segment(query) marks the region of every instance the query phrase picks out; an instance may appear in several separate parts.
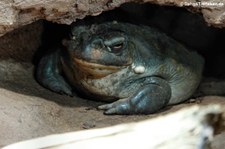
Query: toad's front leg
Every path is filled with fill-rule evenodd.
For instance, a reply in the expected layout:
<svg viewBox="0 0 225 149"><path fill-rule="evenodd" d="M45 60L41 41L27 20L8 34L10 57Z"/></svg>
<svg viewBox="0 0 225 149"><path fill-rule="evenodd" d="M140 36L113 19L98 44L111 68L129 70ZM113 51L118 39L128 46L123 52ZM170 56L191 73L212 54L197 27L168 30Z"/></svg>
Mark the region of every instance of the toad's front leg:
<svg viewBox="0 0 225 149"><path fill-rule="evenodd" d="M113 103L100 106L98 108L102 110L105 110L104 114L149 114L154 113L165 107L168 104L171 97L171 89L169 84L164 80L160 78L156 77L151 77L147 79L149 80L147 84L141 87L130 97L123 99L121 99Z"/></svg>
<svg viewBox="0 0 225 149"><path fill-rule="evenodd" d="M55 92L61 93L62 94L66 94L72 96L73 94L72 89L62 76L61 74L60 61L59 53L60 52L56 51L52 53L43 57L40 62L36 71L36 76L39 83L45 87Z"/></svg>

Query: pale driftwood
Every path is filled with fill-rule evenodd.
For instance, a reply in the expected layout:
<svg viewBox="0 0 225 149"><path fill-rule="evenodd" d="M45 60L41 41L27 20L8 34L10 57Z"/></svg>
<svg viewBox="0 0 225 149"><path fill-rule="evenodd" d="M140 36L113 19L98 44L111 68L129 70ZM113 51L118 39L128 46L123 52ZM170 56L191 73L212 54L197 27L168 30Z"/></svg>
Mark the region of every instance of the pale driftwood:
<svg viewBox="0 0 225 149"><path fill-rule="evenodd" d="M199 2L194 1L196 0L65 0L67 1L59 0L0 0L0 37L9 31L10 31L16 28L33 22L40 19L46 19L46 20L60 23L65 24L69 24L79 18L83 18L88 15L97 15L105 11L113 9L120 6L122 4L128 2L132 2L132 1L141 3L146 2L163 5L172 5L174 6L191 8L192 11L198 11L202 13L205 20L209 24L220 27L225 27L225 0L218 0L203 2L205 1Z"/></svg>
<svg viewBox="0 0 225 149"><path fill-rule="evenodd" d="M136 149L174 149L178 148L187 149L204 149L209 147L213 137L213 133L215 124L217 124L217 129L219 123L222 124L222 119L220 119L224 112L219 105L215 105L202 107L196 106L189 108L181 110L172 114L170 114L153 119L135 123L126 124L105 128L89 130L85 131L73 132L63 134L53 135L35 139L30 140L18 143L2 148L5 149L13 149L52 148L56 149L61 148L88 149L92 148L103 149L117 149L121 148Z"/></svg>

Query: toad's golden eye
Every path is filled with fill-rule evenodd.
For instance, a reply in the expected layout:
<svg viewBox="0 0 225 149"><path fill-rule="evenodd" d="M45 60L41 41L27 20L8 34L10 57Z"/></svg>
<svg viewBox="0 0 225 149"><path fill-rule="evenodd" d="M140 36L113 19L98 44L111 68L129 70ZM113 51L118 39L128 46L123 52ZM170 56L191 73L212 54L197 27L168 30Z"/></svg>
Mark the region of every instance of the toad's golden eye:
<svg viewBox="0 0 225 149"><path fill-rule="evenodd" d="M122 52L121 51L122 48L123 50L123 43L118 43L120 44L116 44L109 47L111 52L116 53Z"/></svg>
<svg viewBox="0 0 225 149"><path fill-rule="evenodd" d="M105 36L104 44L107 48L108 51L112 53L118 54L122 52L125 48L126 44L126 38L122 34L118 32L119 33L115 33L112 35L114 35L113 37L110 33L110 36L106 38Z"/></svg>

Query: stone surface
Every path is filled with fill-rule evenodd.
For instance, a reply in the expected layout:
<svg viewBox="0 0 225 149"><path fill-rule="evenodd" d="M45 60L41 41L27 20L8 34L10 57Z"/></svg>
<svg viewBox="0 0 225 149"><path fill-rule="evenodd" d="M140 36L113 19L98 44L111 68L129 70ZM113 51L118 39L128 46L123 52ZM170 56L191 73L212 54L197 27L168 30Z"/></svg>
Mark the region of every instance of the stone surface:
<svg viewBox="0 0 225 149"><path fill-rule="evenodd" d="M7 59L12 58L17 61L24 61L31 62L34 54L41 44L43 28L43 24L42 21L38 21L33 23L16 29L6 34L0 38L0 59Z"/></svg>
<svg viewBox="0 0 225 149"><path fill-rule="evenodd" d="M122 4L128 2L146 3L147 2L155 4L163 5L167 5L181 7L185 7L192 11L198 12L202 13L205 20L210 25L218 27L225 27L225 0L214 0L213 2L209 1L199 2L201 1L196 2L195 0L81 0L69 0L65 1L61 0L8 0L0 0L0 36L16 28L30 23L36 20L43 19L54 22L65 24L69 24L77 19L81 19L89 15L95 16L105 11L113 9L120 6Z"/></svg>

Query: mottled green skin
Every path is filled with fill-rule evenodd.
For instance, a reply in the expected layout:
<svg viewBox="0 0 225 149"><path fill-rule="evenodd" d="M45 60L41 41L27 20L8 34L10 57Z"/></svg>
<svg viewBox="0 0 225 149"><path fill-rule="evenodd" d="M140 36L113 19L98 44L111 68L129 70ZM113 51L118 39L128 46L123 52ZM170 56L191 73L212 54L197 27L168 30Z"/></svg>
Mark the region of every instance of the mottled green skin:
<svg viewBox="0 0 225 149"><path fill-rule="evenodd" d="M200 83L204 60L196 52L190 51L176 41L155 29L141 25L134 25L126 23L109 22L109 23L86 25L75 25L72 29L72 38L64 42L65 48L57 50L53 53L44 57L41 61L37 70L37 77L39 82L44 86L56 92L62 92L71 95L74 89L86 95L90 98L111 102L98 108L104 110L106 114L147 114L156 112L168 105L179 103L189 98L194 92ZM144 67L144 71L138 72L134 68L138 66ZM99 69L96 64L100 64ZM77 64L77 59L80 60ZM65 78L61 76L64 74Z"/></svg>

